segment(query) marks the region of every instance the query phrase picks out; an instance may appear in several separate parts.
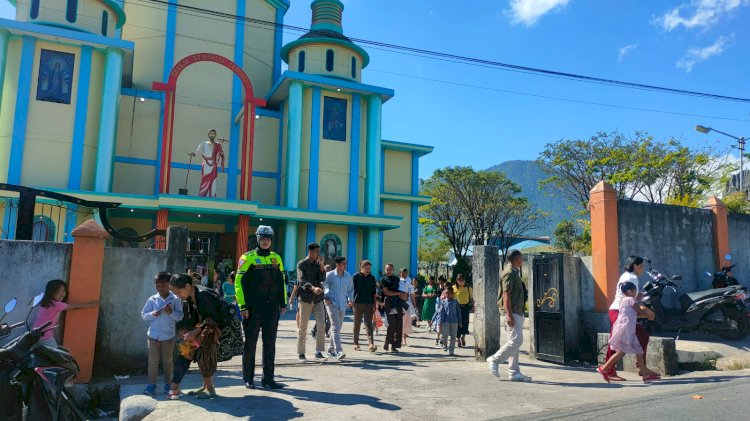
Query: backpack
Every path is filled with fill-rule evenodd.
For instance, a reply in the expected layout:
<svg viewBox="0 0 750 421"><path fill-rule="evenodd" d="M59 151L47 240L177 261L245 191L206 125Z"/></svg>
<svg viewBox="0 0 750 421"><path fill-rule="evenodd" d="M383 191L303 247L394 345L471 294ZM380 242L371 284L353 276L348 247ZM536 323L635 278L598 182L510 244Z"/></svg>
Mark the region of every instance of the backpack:
<svg viewBox="0 0 750 421"><path fill-rule="evenodd" d="M210 288L199 286L197 286L198 291L211 302L216 317L215 321L219 326L222 329L231 322L232 318L236 317L236 310L234 306L225 300L214 290Z"/></svg>

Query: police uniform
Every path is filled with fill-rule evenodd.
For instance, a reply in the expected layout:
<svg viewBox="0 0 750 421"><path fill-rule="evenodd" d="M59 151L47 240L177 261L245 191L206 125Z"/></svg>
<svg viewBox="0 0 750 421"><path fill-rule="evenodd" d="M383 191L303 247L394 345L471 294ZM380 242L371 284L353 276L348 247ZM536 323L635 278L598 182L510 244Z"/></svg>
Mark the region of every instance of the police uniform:
<svg viewBox="0 0 750 421"><path fill-rule="evenodd" d="M256 348L259 335L262 328L263 356L263 384L273 383L274 371L275 345L281 308L287 308L287 294L284 270L281 256L274 252L258 248L243 255L239 261L237 274L235 279L236 299L240 309L249 311L249 317L242 320L245 334L245 346L243 356L243 378L246 383L253 383Z"/></svg>

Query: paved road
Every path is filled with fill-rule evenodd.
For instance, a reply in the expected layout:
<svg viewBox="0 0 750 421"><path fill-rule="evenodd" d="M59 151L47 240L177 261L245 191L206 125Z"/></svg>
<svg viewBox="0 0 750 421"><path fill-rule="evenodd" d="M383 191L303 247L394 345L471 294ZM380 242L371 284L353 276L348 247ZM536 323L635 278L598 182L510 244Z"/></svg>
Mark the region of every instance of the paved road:
<svg viewBox="0 0 750 421"><path fill-rule="evenodd" d="M555 416L565 419L583 419L575 411L596 411L603 404L624 410L643 410L644 404L656 408L662 403L656 398L666 397L666 402L680 403L679 398L699 393L707 397L698 403L707 406L719 397L710 393L712 388L737 386L735 390L750 389L750 384L744 379L750 372L707 372L691 373L667 379L660 384L645 385L636 380L619 384L605 384L592 367L568 367L522 358L524 373L534 377L534 383L522 384L500 381L490 375L485 364L474 361L472 349L458 349L456 357L449 357L434 345L434 336L425 329L416 329L408 347L404 347L400 354L356 352L351 349L351 321L345 322L343 339L347 358L340 362L314 363L296 363L294 321L288 316L279 327L277 379L289 386L282 391L248 390L242 386L239 357L220 365L217 380L219 397L209 401L200 401L190 398L179 401L166 401L163 395L158 395L156 409L146 420L201 420L271 419L280 420L303 417L314 420L363 419L392 420L463 419L480 420L522 416L532 419ZM199 380L195 370L186 377L184 385L187 390L198 386ZM143 384L123 387L123 393L139 394L143 389ZM314 342L308 337L308 356L312 356ZM671 419L663 414L654 414L657 419ZM382 348L382 331L377 343ZM682 419L703 419L690 416Z"/></svg>

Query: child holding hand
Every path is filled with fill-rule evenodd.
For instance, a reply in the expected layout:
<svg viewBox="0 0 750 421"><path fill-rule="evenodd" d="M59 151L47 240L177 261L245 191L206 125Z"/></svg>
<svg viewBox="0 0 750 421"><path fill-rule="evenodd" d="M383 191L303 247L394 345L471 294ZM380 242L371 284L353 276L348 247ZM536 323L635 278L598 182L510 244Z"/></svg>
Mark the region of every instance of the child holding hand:
<svg viewBox="0 0 750 421"><path fill-rule="evenodd" d="M449 355L453 356L458 330L462 325L461 309L459 303L454 297L454 291L450 288L445 290L446 298L442 304L440 310L440 330L442 333L443 351L449 351ZM448 337L450 337L450 345L448 345Z"/></svg>
<svg viewBox="0 0 750 421"><path fill-rule="evenodd" d="M79 304L69 304L65 302L68 293L67 284L62 280L56 279L49 281L46 285L44 295L40 303L40 307L34 322L31 328L36 328L41 326L50 321L52 322L40 339L39 344L53 348L59 347L54 335L54 329L59 323L61 312L77 309L89 308L97 306L99 302L95 301Z"/></svg>
<svg viewBox="0 0 750 421"><path fill-rule="evenodd" d="M638 314L644 315L651 320L655 317L653 311L644 305L636 301L637 287L632 282L623 282L619 288L625 296L621 302L618 316L613 326L609 344L612 350L616 351L606 362L603 366L598 367L597 370L608 383L611 381L607 371L612 367L628 353L635 354L645 383L661 378L657 373L647 368L643 350L635 333Z"/></svg>

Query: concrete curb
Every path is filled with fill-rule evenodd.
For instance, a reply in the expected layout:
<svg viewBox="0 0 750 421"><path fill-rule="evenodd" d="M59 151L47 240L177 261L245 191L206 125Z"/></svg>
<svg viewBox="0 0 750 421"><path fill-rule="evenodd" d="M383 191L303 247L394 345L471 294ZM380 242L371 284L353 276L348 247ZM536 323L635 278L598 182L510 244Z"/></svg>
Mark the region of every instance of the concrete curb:
<svg viewBox="0 0 750 421"><path fill-rule="evenodd" d="M716 370L721 371L732 371L741 370L745 369L750 368L750 356L729 356L716 359Z"/></svg>

